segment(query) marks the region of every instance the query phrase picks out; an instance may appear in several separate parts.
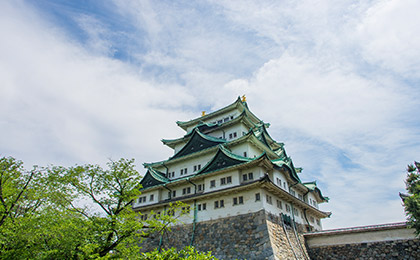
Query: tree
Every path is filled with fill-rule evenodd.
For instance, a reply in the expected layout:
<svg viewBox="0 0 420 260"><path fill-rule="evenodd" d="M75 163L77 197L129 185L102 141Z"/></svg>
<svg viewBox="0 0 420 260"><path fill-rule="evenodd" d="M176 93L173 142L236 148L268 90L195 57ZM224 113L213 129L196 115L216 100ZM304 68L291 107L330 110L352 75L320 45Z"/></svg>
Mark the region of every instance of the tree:
<svg viewBox="0 0 420 260"><path fill-rule="evenodd" d="M142 253L142 255L137 259L144 260L216 260L218 259L211 255L211 252L198 252L194 247L188 246L183 249L178 251L176 249L172 248L166 250L162 250L159 252L156 248L154 251L146 253Z"/></svg>
<svg viewBox="0 0 420 260"><path fill-rule="evenodd" d="M415 228L416 233L419 237L420 233L420 162L414 162L414 165L408 165L407 172L406 187L408 194L402 196L405 208L406 213L408 217L408 222L411 227Z"/></svg>
<svg viewBox="0 0 420 260"><path fill-rule="evenodd" d="M176 220L169 216L156 217L145 221L140 221L140 214L132 210L132 203L141 193L139 184L142 177L135 169L134 160L121 159L117 161L112 161L107 164L108 170L96 165L89 165L70 167L55 167L51 169L50 181L58 188L55 203L77 215L86 222L88 229L83 242L83 247L79 246L78 249L90 257L106 257L111 255L115 257L126 257L139 255L141 241L152 233L160 231ZM82 206L79 201L87 201L91 202Z"/></svg>
<svg viewBox="0 0 420 260"><path fill-rule="evenodd" d="M140 258L140 248L142 240L154 232L164 233L172 224L177 222L177 218L173 217L172 212L186 213L187 209L181 210L184 205L178 203L169 206L170 214L157 214L145 221L140 220L141 213L132 211L132 203L141 193L139 184L141 177L135 169L134 160L121 159L117 161L110 161L105 169L97 165L88 165L69 167L55 167L43 168L35 167L30 171L24 170L22 162L10 157L2 157L0 161L0 259L104 259L113 258L136 259ZM167 253L167 255L200 255L192 249L185 249L184 251ZM188 259L211 259L209 258L184 258Z"/></svg>

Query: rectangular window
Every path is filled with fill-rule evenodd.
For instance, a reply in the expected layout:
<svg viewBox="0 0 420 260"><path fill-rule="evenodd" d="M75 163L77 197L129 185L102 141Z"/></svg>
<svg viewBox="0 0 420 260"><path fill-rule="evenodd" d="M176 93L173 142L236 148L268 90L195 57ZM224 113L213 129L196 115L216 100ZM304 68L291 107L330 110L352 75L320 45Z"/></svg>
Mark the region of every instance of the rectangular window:
<svg viewBox="0 0 420 260"><path fill-rule="evenodd" d="M211 180L210 182L210 186L211 188L216 186L215 183L216 185L216 181L215 180Z"/></svg>
<svg viewBox="0 0 420 260"><path fill-rule="evenodd" d="M232 139L233 137L232 133L229 134L229 139Z"/></svg>
<svg viewBox="0 0 420 260"><path fill-rule="evenodd" d="M239 196L238 201L239 199L238 203L240 204L243 204L243 196Z"/></svg>
<svg viewBox="0 0 420 260"><path fill-rule="evenodd" d="M201 209L202 205L200 203L198 206L198 211L199 211L203 210Z"/></svg>
<svg viewBox="0 0 420 260"><path fill-rule="evenodd" d="M214 207L215 209L219 208L219 201L215 201L214 203Z"/></svg>
<svg viewBox="0 0 420 260"><path fill-rule="evenodd" d="M168 194L168 198L171 198L171 192L169 190Z"/></svg>
<svg viewBox="0 0 420 260"><path fill-rule="evenodd" d="M182 168L180 171L180 175L183 175L184 174L184 170Z"/></svg>
<svg viewBox="0 0 420 260"><path fill-rule="evenodd" d="M243 181L247 181L248 177L247 174L245 174L242 176L243 180Z"/></svg>
<svg viewBox="0 0 420 260"><path fill-rule="evenodd" d="M194 165L193 167L193 171L196 172L197 170L197 165Z"/></svg>
<svg viewBox="0 0 420 260"><path fill-rule="evenodd" d="M201 165L200 163L197 167L198 171L199 170L201 169Z"/></svg>
<svg viewBox="0 0 420 260"><path fill-rule="evenodd" d="M260 193L256 193L255 196L255 201L260 201Z"/></svg>
<svg viewBox="0 0 420 260"><path fill-rule="evenodd" d="M199 184L198 187L198 191L204 191L204 184Z"/></svg>
<svg viewBox="0 0 420 260"><path fill-rule="evenodd" d="M172 195L173 198L176 197L176 191L174 191L173 190Z"/></svg>
<svg viewBox="0 0 420 260"><path fill-rule="evenodd" d="M295 193L295 191L294 190L290 190L290 194L294 196L296 196Z"/></svg>
<svg viewBox="0 0 420 260"><path fill-rule="evenodd" d="M251 173L248 173L248 178L249 180L253 180L253 172L249 172Z"/></svg>
<svg viewBox="0 0 420 260"><path fill-rule="evenodd" d="M202 206L202 210L206 210L206 203L203 203Z"/></svg>
<svg viewBox="0 0 420 260"><path fill-rule="evenodd" d="M276 178L276 181L277 185L281 187L281 180L278 178Z"/></svg>
<svg viewBox="0 0 420 260"><path fill-rule="evenodd" d="M285 204L286 208L286 212L290 212L291 210L290 206L287 204Z"/></svg>
<svg viewBox="0 0 420 260"><path fill-rule="evenodd" d="M272 197L268 195L266 195L266 201L268 204L272 204Z"/></svg>
<svg viewBox="0 0 420 260"><path fill-rule="evenodd" d="M186 187L188 188L183 188L183 195L188 194L192 193L191 192L191 187Z"/></svg>
<svg viewBox="0 0 420 260"><path fill-rule="evenodd" d="M187 174L187 168L184 169L184 174Z"/></svg>
<svg viewBox="0 0 420 260"><path fill-rule="evenodd" d="M244 157L247 157L247 152L242 153L244 154Z"/></svg>
<svg viewBox="0 0 420 260"><path fill-rule="evenodd" d="M301 200L303 200L303 198L302 194L298 194L298 198Z"/></svg>
<svg viewBox="0 0 420 260"><path fill-rule="evenodd" d="M223 208L224 206L224 200L220 200L220 207Z"/></svg>
<svg viewBox="0 0 420 260"><path fill-rule="evenodd" d="M277 200L277 207L280 209L282 209L282 202L279 200Z"/></svg>
<svg viewBox="0 0 420 260"><path fill-rule="evenodd" d="M232 177L230 176L229 175L226 179L226 183L229 183L227 184L232 183Z"/></svg>
<svg viewBox="0 0 420 260"><path fill-rule="evenodd" d="M238 203L238 198L234 197L233 200L233 205L237 205Z"/></svg>
<svg viewBox="0 0 420 260"><path fill-rule="evenodd" d="M284 189L287 189L286 182L284 182L283 185L284 185Z"/></svg>
<svg viewBox="0 0 420 260"><path fill-rule="evenodd" d="M229 119L229 117L225 117L227 118L224 118L224 122L227 122Z"/></svg>
<svg viewBox="0 0 420 260"><path fill-rule="evenodd" d="M225 185L226 183L226 178L221 178L220 181L220 185Z"/></svg>
<svg viewBox="0 0 420 260"><path fill-rule="evenodd" d="M149 201L153 201L154 199L154 194L151 194L149 200Z"/></svg>
<svg viewBox="0 0 420 260"><path fill-rule="evenodd" d="M235 131L233 134L234 139L235 138L237 137L237 133Z"/></svg>

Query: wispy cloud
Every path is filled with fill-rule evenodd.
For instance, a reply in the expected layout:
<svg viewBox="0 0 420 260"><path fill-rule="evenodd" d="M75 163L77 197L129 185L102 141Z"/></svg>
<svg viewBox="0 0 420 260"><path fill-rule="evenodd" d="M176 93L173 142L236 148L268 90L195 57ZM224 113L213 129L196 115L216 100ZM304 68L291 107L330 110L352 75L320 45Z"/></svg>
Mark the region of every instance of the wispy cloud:
<svg viewBox="0 0 420 260"><path fill-rule="evenodd" d="M417 51L420 47L416 1L365 1L352 4L322 1L248 1L244 2L218 1L185 2L119 1L81 5L76 2L69 4L41 1L34 3L21 1L0 3L0 27L3 39L0 43L0 111L0 153L19 157L29 164L69 164L91 162L103 163L109 157L135 157L139 163L163 159L170 155L170 150L161 145L159 139L179 137L183 134L175 124L175 120L186 120L198 116L201 110L214 110L232 102L239 95L246 94L251 109L265 121L271 123L270 133L280 142L284 142L296 165L305 168L300 178L307 181L316 180L323 191L332 201L322 209L333 211L333 217L325 223L325 228L404 220L398 192L404 190L404 167L420 157L420 122L418 115L420 104L415 98L418 94L420 58Z"/></svg>

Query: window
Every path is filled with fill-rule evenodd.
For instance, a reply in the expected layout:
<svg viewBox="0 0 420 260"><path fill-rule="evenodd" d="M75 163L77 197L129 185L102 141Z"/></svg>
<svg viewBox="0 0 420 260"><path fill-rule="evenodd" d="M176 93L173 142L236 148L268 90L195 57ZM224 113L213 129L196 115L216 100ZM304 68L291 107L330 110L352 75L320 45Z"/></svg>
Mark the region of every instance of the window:
<svg viewBox="0 0 420 260"><path fill-rule="evenodd" d="M284 185L284 189L287 189L286 182L284 182L283 185Z"/></svg>
<svg viewBox="0 0 420 260"><path fill-rule="evenodd" d="M193 167L193 171L196 172L197 170L197 165L194 165Z"/></svg>
<svg viewBox="0 0 420 260"><path fill-rule="evenodd" d="M255 201L260 201L260 193L256 193L255 196Z"/></svg>
<svg viewBox="0 0 420 260"><path fill-rule="evenodd" d="M242 156L247 157L247 152L246 151L242 154L245 154Z"/></svg>
<svg viewBox="0 0 420 260"><path fill-rule="evenodd" d="M280 209L284 208L282 206L282 202L279 200L275 201L277 202L277 207Z"/></svg>
<svg viewBox="0 0 420 260"><path fill-rule="evenodd" d="M272 197L268 195L266 195L266 201L268 204L272 204Z"/></svg>
<svg viewBox="0 0 420 260"><path fill-rule="evenodd" d="M142 203L146 202L146 196L141 196L143 197L139 197L138 202L138 203Z"/></svg>
<svg viewBox="0 0 420 260"><path fill-rule="evenodd" d="M233 134L231 132L229 135L229 139L232 139L233 138Z"/></svg>
<svg viewBox="0 0 420 260"><path fill-rule="evenodd" d="M183 175L184 173L184 169L181 169L180 171L180 175Z"/></svg>
<svg viewBox="0 0 420 260"><path fill-rule="evenodd" d="M202 203L204 204L198 204L198 211L206 210L206 203Z"/></svg>
<svg viewBox="0 0 420 260"><path fill-rule="evenodd" d="M241 177L243 177L243 181L247 181L248 177L248 176L249 175L245 174Z"/></svg>
<svg viewBox="0 0 420 260"><path fill-rule="evenodd" d="M287 204L286 205L286 212L290 212L291 210L290 206Z"/></svg>
<svg viewBox="0 0 420 260"><path fill-rule="evenodd" d="M243 196L238 196L240 197L234 197L233 200L233 205L243 204Z"/></svg>
<svg viewBox="0 0 420 260"><path fill-rule="evenodd" d="M280 179L278 178L276 178L276 181L277 185L281 187L282 183Z"/></svg>
<svg viewBox="0 0 420 260"><path fill-rule="evenodd" d="M210 186L211 188L216 186L215 183L216 185L216 181L215 180L211 180L210 182Z"/></svg>
<svg viewBox="0 0 420 260"><path fill-rule="evenodd" d="M190 206L186 206L188 207L182 207L182 212L185 213L190 213Z"/></svg>
<svg viewBox="0 0 420 260"><path fill-rule="evenodd" d="M192 193L191 192L191 187L186 187L188 188L183 188L183 195L188 194Z"/></svg>
<svg viewBox="0 0 420 260"><path fill-rule="evenodd" d="M303 200L303 198L302 194L298 194L298 198L301 200Z"/></svg>
<svg viewBox="0 0 420 260"><path fill-rule="evenodd" d="M248 178L249 180L253 180L253 172L249 172L251 173L248 173Z"/></svg>
<svg viewBox="0 0 420 260"><path fill-rule="evenodd" d="M290 190L290 194L294 196L296 196L295 191L294 190Z"/></svg>
<svg viewBox="0 0 420 260"><path fill-rule="evenodd" d="M198 187L198 191L204 191L204 184L199 184Z"/></svg>
<svg viewBox="0 0 420 260"><path fill-rule="evenodd" d="M316 222L319 227L321 224L319 219L316 219Z"/></svg>
<svg viewBox="0 0 420 260"><path fill-rule="evenodd" d="M184 169L184 174L187 174L187 168Z"/></svg>
<svg viewBox="0 0 420 260"><path fill-rule="evenodd" d="M154 199L154 194L151 194L149 198L149 201L153 201Z"/></svg>
<svg viewBox="0 0 420 260"><path fill-rule="evenodd" d="M176 197L176 191L173 191L172 193L172 197Z"/></svg>
<svg viewBox="0 0 420 260"><path fill-rule="evenodd" d="M229 121L229 117L225 117L227 118L224 118L224 122L225 122Z"/></svg>
<svg viewBox="0 0 420 260"><path fill-rule="evenodd" d="M230 116L231 121L234 117L232 116Z"/></svg>
<svg viewBox="0 0 420 260"><path fill-rule="evenodd" d="M220 179L220 184L223 185L230 183L232 183L232 177L230 176L226 177L224 177Z"/></svg>
<svg viewBox="0 0 420 260"><path fill-rule="evenodd" d="M169 190L168 194L168 198L171 198L171 192Z"/></svg>
<svg viewBox="0 0 420 260"><path fill-rule="evenodd" d="M218 200L220 201L215 201L214 205L215 209L218 208L223 208L224 206L224 200Z"/></svg>
<svg viewBox="0 0 420 260"><path fill-rule="evenodd" d="M223 120L218 120L217 124L218 123L219 124L223 123Z"/></svg>
<svg viewBox="0 0 420 260"><path fill-rule="evenodd" d="M237 137L237 133L235 131L233 134L234 139L235 138Z"/></svg>
<svg viewBox="0 0 420 260"><path fill-rule="evenodd" d="M201 168L201 164L197 164L199 165L194 165L194 166L193 169L194 167L194 172L199 171Z"/></svg>

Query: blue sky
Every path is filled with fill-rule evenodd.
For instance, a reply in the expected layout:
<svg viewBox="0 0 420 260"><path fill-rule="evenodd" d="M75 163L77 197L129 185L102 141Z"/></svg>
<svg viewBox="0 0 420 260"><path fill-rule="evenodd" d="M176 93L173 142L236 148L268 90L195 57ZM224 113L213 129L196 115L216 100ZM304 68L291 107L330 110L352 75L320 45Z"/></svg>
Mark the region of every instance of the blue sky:
<svg viewBox="0 0 420 260"><path fill-rule="evenodd" d="M20 0L0 3L0 120L0 154L23 160L29 169L32 165L70 165L88 163L104 164L109 158L135 158L142 173L141 163L165 159L171 155L171 150L161 144L160 139L180 137L184 132L175 125L176 120L187 120L199 116L202 110L212 111L231 103L240 95L246 94L251 111L270 124L269 132L278 142L283 142L295 165L304 169L300 176L303 181L316 180L325 195L332 199L321 209L333 212L332 218L324 221L324 228L331 228L404 221L404 213L397 193L404 191L405 166L420 158L419 84L420 80L420 18L417 14L420 3L412 0L338 1L130 1L24 1Z"/></svg>

